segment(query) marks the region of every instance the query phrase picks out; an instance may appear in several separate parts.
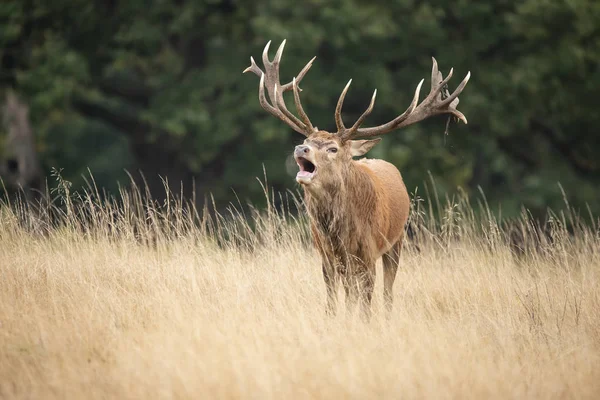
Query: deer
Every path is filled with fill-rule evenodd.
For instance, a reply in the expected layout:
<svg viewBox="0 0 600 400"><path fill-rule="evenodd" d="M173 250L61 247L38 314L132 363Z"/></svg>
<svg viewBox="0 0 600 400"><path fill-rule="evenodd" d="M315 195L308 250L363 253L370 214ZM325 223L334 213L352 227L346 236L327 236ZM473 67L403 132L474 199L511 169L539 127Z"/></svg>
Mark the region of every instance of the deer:
<svg viewBox="0 0 600 400"><path fill-rule="evenodd" d="M303 143L295 147L293 155L299 169L295 178L304 191L304 205L308 215L313 242L322 260L321 266L327 294L326 313L334 316L337 312L337 294L339 283L343 283L347 311L353 311L359 301L363 317L368 320L371 316L371 306L376 274L376 262L382 257L383 271L383 296L387 316L393 309L393 287L396 276L410 208L410 199L400 171L391 163L378 159L354 159L364 155L383 139L369 137L381 136L440 114L448 114L467 124L466 116L456 109L459 95L469 81L470 71L451 95L446 87L453 73L452 68L445 79L438 68L437 61L432 56L431 88L424 100L419 103L419 97L424 78L419 82L409 107L401 114L387 123L372 127L362 127L364 120L372 113L377 93L376 89L367 108L350 128L345 125L342 116L342 107L352 79L346 85L339 96L334 115L337 132L320 130L312 124L301 103L299 85L317 57L312 58L289 83L280 84L279 68L286 40L279 47L273 60L269 59L270 40L265 46L262 55L263 71L250 56L250 65L242 73L251 72L259 77L259 103L264 110L282 121L295 131L306 137ZM292 91L298 116L289 111L282 94Z"/></svg>

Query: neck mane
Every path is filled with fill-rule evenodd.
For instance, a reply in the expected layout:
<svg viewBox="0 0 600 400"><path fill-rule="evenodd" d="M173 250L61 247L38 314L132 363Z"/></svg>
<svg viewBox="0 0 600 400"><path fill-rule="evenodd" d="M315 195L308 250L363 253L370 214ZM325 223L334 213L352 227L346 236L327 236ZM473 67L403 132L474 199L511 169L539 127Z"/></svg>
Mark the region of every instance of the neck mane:
<svg viewBox="0 0 600 400"><path fill-rule="evenodd" d="M342 178L332 185L324 187L317 193L313 193L309 190L304 189L305 205L311 221L320 234L328 237L332 240L338 239L343 240L356 229L357 224L362 224L357 214L356 208L367 206L375 196L371 178L367 172L357 166L356 161L352 161L342 174Z"/></svg>

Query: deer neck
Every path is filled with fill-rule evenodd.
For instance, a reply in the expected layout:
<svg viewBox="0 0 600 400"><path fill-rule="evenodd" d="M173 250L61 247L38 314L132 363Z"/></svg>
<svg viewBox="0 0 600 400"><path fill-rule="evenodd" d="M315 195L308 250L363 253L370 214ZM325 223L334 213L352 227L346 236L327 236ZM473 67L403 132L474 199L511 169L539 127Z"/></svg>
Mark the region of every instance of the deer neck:
<svg viewBox="0 0 600 400"><path fill-rule="evenodd" d="M341 178L333 183L323 187L318 193L314 193L309 190L305 190L305 204L310 219L314 226L320 234L332 239L337 238L343 241L362 223L360 213L355 212L364 202L366 197L371 197L368 191L373 188L368 175L364 170L357 167L356 162L352 161L342 173Z"/></svg>

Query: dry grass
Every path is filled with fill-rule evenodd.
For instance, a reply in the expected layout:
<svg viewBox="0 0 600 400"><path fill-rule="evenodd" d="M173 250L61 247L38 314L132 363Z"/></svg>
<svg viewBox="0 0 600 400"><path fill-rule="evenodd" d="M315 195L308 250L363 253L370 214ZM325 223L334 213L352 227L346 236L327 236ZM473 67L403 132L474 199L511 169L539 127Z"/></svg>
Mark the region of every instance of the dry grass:
<svg viewBox="0 0 600 400"><path fill-rule="evenodd" d="M438 224L417 206L413 215L418 231L420 251L410 244L404 251L395 287L396 304L389 321L382 314L381 273L379 269L373 319L365 325L358 315L346 315L343 305L335 319L324 316L325 290L321 275L319 259L307 240L305 221L280 212L253 213L249 220L260 233L254 233L239 215L209 219L176 201L159 208L144 202L142 195L122 193L124 204L97 201L95 194L65 203L60 214L55 206L37 214L15 205L3 208L0 224L0 397L5 398L430 398L597 398L600 393L600 239L594 229L576 225L575 233L567 234L568 218L554 220L553 242L533 241L526 229L524 242L536 244L537 250L515 259L494 217L475 218L467 204L448 205ZM151 237L150 246L139 239Z"/></svg>

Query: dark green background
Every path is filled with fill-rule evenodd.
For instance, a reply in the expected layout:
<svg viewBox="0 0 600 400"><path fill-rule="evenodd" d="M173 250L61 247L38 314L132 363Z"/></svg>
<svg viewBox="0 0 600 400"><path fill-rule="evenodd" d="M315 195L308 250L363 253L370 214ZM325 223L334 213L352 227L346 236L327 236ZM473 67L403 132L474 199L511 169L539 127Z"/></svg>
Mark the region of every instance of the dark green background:
<svg viewBox="0 0 600 400"><path fill-rule="evenodd" d="M333 114L338 95L349 78L354 79L343 110L348 125L367 107L373 88L378 88L377 106L365 125L382 124L406 109L419 79L430 77L431 55L436 57L444 74L454 66L451 91L470 69L472 77L460 99L459 109L466 114L470 125L452 124L449 137L443 134L446 120L443 116L389 135L368 156L388 159L401 170L411 193L432 175L440 193L454 193L459 186L475 196L480 185L493 208L514 216L522 203L537 213L563 205L559 181L573 206L585 212L586 202L594 212L600 212L600 133L600 2L596 0L453 1L409 0L379 1L299 1L71 0L5 0L0 3L0 89L13 88L29 105L40 156L46 173L52 167L63 168L63 176L78 186L89 167L99 184L112 190L128 180L124 170L143 170L153 190L160 186L157 174L167 175L172 186L182 179L188 188L193 178L200 196L211 191L220 205L235 200L234 190L241 199L259 203L264 199L257 179L265 166L270 184L278 190L295 187L294 179L286 170L286 158L303 138L259 108L257 76L242 73L251 55L258 59L267 40L273 39L272 54L283 38L288 40L282 66L282 82L292 78L313 55L318 57L303 83L303 103L314 124L323 129L335 129ZM426 79L423 95L430 87Z"/></svg>

